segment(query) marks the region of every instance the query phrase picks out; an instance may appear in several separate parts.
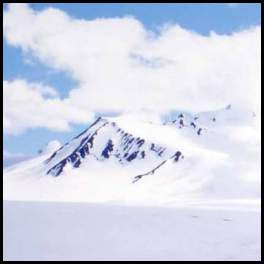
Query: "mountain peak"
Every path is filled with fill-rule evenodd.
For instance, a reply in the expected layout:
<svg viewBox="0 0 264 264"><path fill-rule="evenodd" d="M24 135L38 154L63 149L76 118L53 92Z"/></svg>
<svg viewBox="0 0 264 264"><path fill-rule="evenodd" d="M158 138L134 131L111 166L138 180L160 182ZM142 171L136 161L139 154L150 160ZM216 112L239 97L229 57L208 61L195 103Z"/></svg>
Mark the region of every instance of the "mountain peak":
<svg viewBox="0 0 264 264"><path fill-rule="evenodd" d="M171 151L167 150L167 148L159 144L150 141L119 126L117 122L100 117L98 117L88 128L70 141L65 144L48 158L45 163L47 170L47 174L50 174L54 176L58 176L62 173L67 165L69 165L73 168L77 168L81 167L83 163L86 163L88 157L92 157L97 161L102 162L109 159L117 161L122 166L132 162L134 163L144 159L147 163L149 160L156 161L153 163L160 163L179 150Z"/></svg>

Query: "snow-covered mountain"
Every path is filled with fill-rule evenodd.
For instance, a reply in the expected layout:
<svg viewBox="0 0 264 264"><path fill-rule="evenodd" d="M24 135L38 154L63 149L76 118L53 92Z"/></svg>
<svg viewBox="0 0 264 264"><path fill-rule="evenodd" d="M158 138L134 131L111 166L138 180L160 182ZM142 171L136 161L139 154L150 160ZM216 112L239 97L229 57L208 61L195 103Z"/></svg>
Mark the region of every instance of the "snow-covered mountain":
<svg viewBox="0 0 264 264"><path fill-rule="evenodd" d="M5 195L7 199L17 199L21 197L28 199L53 200L101 201L116 200L123 202L147 201L163 203L173 203L181 198L190 199L199 197L205 199L209 197L235 199L254 197L259 197L260 191L260 135L255 124L255 116L251 113L238 111L230 106L220 110L195 114L179 113L169 121L163 122L142 121L132 116L123 116L112 118L98 118L88 128L52 153L44 153L33 159L8 168L4 171Z"/></svg>
<svg viewBox="0 0 264 264"><path fill-rule="evenodd" d="M182 154L178 149L173 151L173 150L159 144L154 143L141 137L124 130L120 127L115 122L99 117L91 126L80 134L53 153L45 162L48 174L55 176L59 176L67 165L73 168L78 168L82 166L82 163L86 163L86 156L92 156L97 161L102 162L107 159L115 160L121 164L119 165L125 165L129 163L135 164L137 160L143 160L147 163L155 161L158 164L156 168L153 168L152 173L161 166L169 159L173 159L174 163L184 156ZM138 175L136 180L145 175Z"/></svg>

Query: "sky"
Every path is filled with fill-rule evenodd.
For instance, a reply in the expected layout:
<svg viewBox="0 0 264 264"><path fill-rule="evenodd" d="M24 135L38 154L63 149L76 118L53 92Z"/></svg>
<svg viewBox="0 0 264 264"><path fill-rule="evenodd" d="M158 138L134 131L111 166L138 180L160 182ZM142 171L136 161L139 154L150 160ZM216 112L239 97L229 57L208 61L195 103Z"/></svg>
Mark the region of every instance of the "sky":
<svg viewBox="0 0 264 264"><path fill-rule="evenodd" d="M26 155L33 155L50 141L56 139L63 143L70 139L87 127L97 115L111 115L130 112L153 111L158 114L164 114L171 110L180 109L194 112L219 108L231 102L255 111L260 109L260 4L29 4L12 4L4 6L4 49L3 66L4 81L3 85L4 101L4 152L10 154L22 153Z"/></svg>

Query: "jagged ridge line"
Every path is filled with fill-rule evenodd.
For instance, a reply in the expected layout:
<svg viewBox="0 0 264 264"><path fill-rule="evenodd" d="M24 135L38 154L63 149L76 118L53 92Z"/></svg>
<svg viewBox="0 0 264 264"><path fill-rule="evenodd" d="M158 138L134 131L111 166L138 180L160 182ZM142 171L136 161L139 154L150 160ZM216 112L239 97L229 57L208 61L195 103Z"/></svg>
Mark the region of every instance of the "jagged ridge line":
<svg viewBox="0 0 264 264"><path fill-rule="evenodd" d="M47 175L48 174L60 164L65 161L67 161L67 160L69 157L70 156L74 153L77 152L80 148L86 144L87 144L87 141L91 139L99 130L105 126L108 122L106 121L103 125L98 128L92 135L89 135L86 141L82 143L83 144L79 146L72 152L66 157L62 160L57 163L51 168L47 171ZM96 124L95 122L93 125ZM92 127L91 125L90 128ZM97 156L96 158L98 159ZM91 154L90 152L89 154Z"/></svg>
<svg viewBox="0 0 264 264"><path fill-rule="evenodd" d="M77 136L73 138L69 141L64 144L56 151L46 160L43 162L46 164L50 162L57 154L57 153L70 143L72 141L75 139L79 138L82 135L95 125L97 123L99 123L97 122L103 118L100 117L86 129Z"/></svg>

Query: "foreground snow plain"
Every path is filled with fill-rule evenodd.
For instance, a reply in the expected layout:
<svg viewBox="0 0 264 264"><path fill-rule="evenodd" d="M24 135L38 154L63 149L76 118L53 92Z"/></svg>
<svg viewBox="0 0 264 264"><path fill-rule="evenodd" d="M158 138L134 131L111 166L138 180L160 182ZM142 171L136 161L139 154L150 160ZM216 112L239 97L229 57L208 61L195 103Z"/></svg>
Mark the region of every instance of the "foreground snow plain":
<svg viewBox="0 0 264 264"><path fill-rule="evenodd" d="M260 212L256 210L226 210L222 209L180 208L138 207L102 204L74 203L32 202L4 201L4 260L10 261L15 260L204 260L260 260Z"/></svg>

